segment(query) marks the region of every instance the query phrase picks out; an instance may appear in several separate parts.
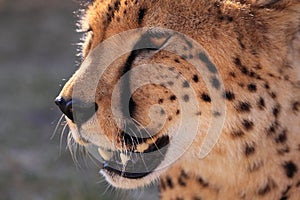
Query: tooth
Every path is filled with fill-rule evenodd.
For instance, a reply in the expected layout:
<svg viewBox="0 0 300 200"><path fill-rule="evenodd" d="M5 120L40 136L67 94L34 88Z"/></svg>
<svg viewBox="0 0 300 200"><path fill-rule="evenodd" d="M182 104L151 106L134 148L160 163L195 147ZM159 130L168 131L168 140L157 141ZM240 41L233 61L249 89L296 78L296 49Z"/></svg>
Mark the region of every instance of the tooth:
<svg viewBox="0 0 300 200"><path fill-rule="evenodd" d="M120 158L121 160L123 165L127 165L126 164L130 159L130 157L122 153L120 153Z"/></svg>
<svg viewBox="0 0 300 200"><path fill-rule="evenodd" d="M113 152L111 152L104 150L100 148L98 148L98 151L101 156L104 160L109 161L113 156Z"/></svg>

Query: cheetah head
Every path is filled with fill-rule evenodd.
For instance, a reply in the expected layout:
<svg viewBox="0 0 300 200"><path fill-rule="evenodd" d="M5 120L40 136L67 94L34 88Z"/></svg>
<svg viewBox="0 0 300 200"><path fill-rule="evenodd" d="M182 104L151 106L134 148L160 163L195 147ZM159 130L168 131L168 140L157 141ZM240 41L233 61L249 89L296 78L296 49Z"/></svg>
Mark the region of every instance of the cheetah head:
<svg viewBox="0 0 300 200"><path fill-rule="evenodd" d="M221 35L224 27L213 27L204 24L213 22L207 13L199 14L186 10L183 3L178 2L176 6L165 1L140 1L110 0L104 1L96 0L88 8L81 22L82 29L85 33L85 37L82 52L83 61L81 66L68 81L57 98L56 103L65 115L73 137L76 142L84 147L96 158L100 161L101 172L112 185L121 188L133 188L147 184L155 180L171 166L179 162L186 165L207 155L217 141L225 119L225 98L234 98L232 93L224 91L221 75L230 74L228 70L232 68L232 55L239 51L229 46L239 45L230 34ZM193 21L182 20L181 12L189 12L191 19L194 13L205 18L201 21L197 18ZM210 6L211 12L215 12L216 20L220 11L220 5L211 4L202 6ZM233 11L233 17L228 18L229 23L236 17ZM186 23L199 24L198 28ZM209 29L202 33L202 27ZM217 42L222 35L222 42ZM196 28L200 32L194 34ZM227 78L227 83L232 79ZM223 68L217 68L220 64Z"/></svg>

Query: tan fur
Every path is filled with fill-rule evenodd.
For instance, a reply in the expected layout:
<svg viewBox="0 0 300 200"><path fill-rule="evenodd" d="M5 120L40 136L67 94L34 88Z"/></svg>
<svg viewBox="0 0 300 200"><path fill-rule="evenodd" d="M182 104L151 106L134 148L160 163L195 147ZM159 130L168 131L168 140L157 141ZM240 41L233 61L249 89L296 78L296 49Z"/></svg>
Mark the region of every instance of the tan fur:
<svg viewBox="0 0 300 200"><path fill-rule="evenodd" d="M189 116L189 120L201 120L202 124L197 137L185 153L169 167L140 180L127 180L123 178L106 177L113 185L123 188L132 188L144 185L160 177L161 199L167 200L172 199L250 199L287 199L298 200L300 196L300 81L300 0L248 0L244 1L218 0L186 0L182 1L160 0L121 0L119 7L108 23L109 5L113 10L116 0L97 0L88 8L83 21L84 26L92 30L86 40L83 49L83 56L86 57L98 44L116 34L135 28L156 26L177 31L193 39L202 46L220 74L226 91L234 95L234 99L226 99L226 110L225 121L219 141L205 159L199 159L199 150L208 129L209 123L214 117L212 113L212 102L205 102L201 96L203 93L211 95L223 95L216 90L214 94L210 94L203 78L187 61L169 52L159 52L151 57L143 55L134 64L135 66L145 63L160 63L173 67L185 77L196 92L199 107L195 107L195 113ZM112 91L119 78L119 73L129 54L127 53L116 60L104 74L97 87L95 101L99 107L96 115L99 121L96 127L95 122L84 125L81 135L75 130L75 125L69 120L75 140L84 145L85 141L113 149L125 148L117 137L118 128L112 116L113 114L110 108ZM169 118L158 135L172 134L170 130L178 125L180 114L176 113L179 108L179 100L171 101L170 96L172 92L159 85L149 85L139 88L132 96L137 105L134 118L145 126L150 123L149 108L163 99L162 105ZM66 99L71 99L74 84L84 78L88 72L79 70L67 83L60 95ZM146 9L144 18L139 22L138 17L141 8ZM199 82L192 81L195 74L199 75ZM241 104L247 102L246 108L241 108ZM174 62L176 58L181 62Z"/></svg>

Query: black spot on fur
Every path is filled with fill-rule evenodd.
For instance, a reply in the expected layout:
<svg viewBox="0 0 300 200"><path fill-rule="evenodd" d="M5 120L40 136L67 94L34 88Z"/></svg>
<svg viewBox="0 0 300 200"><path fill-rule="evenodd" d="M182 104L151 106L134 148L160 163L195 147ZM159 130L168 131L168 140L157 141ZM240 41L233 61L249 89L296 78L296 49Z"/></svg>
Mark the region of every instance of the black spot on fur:
<svg viewBox="0 0 300 200"><path fill-rule="evenodd" d="M290 152L290 148L287 146L285 146L279 149L277 149L278 154L284 156L282 155L286 154Z"/></svg>
<svg viewBox="0 0 300 200"><path fill-rule="evenodd" d="M160 104L161 104L165 101L163 99L159 99L158 102Z"/></svg>
<svg viewBox="0 0 300 200"><path fill-rule="evenodd" d="M177 110L176 113L176 115L179 115L180 114L180 110Z"/></svg>
<svg viewBox="0 0 300 200"><path fill-rule="evenodd" d="M211 78L211 82L213 87L218 90L220 89L220 83L218 79L214 76L214 77Z"/></svg>
<svg viewBox="0 0 300 200"><path fill-rule="evenodd" d="M275 77L272 73L268 73L269 76L271 77Z"/></svg>
<svg viewBox="0 0 300 200"><path fill-rule="evenodd" d="M164 181L162 180L164 179L160 179L160 187L162 190L166 190L166 186Z"/></svg>
<svg viewBox="0 0 300 200"><path fill-rule="evenodd" d="M288 199L288 192L290 191L291 187L291 185L288 185L286 189L284 189L286 190L282 192L282 198L281 196L280 200L284 200Z"/></svg>
<svg viewBox="0 0 300 200"><path fill-rule="evenodd" d="M160 112L161 115L165 115L166 114L164 109L161 109Z"/></svg>
<svg viewBox="0 0 300 200"><path fill-rule="evenodd" d="M199 59L206 64L207 69L212 73L217 73L217 70L215 66L205 54L201 52L201 53L198 54Z"/></svg>
<svg viewBox="0 0 300 200"><path fill-rule="evenodd" d="M300 111L299 110L300 104L297 100L296 102L293 102L292 105L292 110L296 112Z"/></svg>
<svg viewBox="0 0 300 200"><path fill-rule="evenodd" d="M235 98L235 94L234 93L230 91L226 91L223 95L223 97L230 101L234 100Z"/></svg>
<svg viewBox="0 0 300 200"><path fill-rule="evenodd" d="M202 177L199 177L197 180L199 184L203 187L208 187L209 185L209 183L203 180Z"/></svg>
<svg viewBox="0 0 300 200"><path fill-rule="evenodd" d="M249 91L252 92L256 92L257 88L255 84L253 83L249 83L251 84L247 84L249 85L247 86Z"/></svg>
<svg viewBox="0 0 300 200"><path fill-rule="evenodd" d="M265 83L264 86L266 89L270 89L270 87L268 83Z"/></svg>
<svg viewBox="0 0 300 200"><path fill-rule="evenodd" d="M174 186L172 180L168 175L166 178L166 182L169 188L172 188L170 189L174 188Z"/></svg>
<svg viewBox="0 0 300 200"><path fill-rule="evenodd" d="M231 136L235 138L241 137L245 135L245 133L243 131L239 130L231 132Z"/></svg>
<svg viewBox="0 0 300 200"><path fill-rule="evenodd" d="M183 96L183 100L186 102L190 101L189 100L189 94L188 96L187 94Z"/></svg>
<svg viewBox="0 0 300 200"><path fill-rule="evenodd" d="M190 86L189 84L188 81L184 81L182 86L185 88L191 87Z"/></svg>
<svg viewBox="0 0 300 200"><path fill-rule="evenodd" d="M245 46L243 42L242 41L242 37L238 37L237 39L241 48L244 49L245 49Z"/></svg>
<svg viewBox="0 0 300 200"><path fill-rule="evenodd" d="M120 0L119 0L115 2L114 5L114 10L117 11L119 10L121 4Z"/></svg>
<svg viewBox="0 0 300 200"><path fill-rule="evenodd" d="M226 16L226 19L230 22L234 21L233 20L233 17L231 16Z"/></svg>
<svg viewBox="0 0 300 200"><path fill-rule="evenodd" d="M180 63L179 59L175 58L174 60L176 63Z"/></svg>
<svg viewBox="0 0 300 200"><path fill-rule="evenodd" d="M258 190L258 195L263 196L270 192L271 189L269 184L266 185L266 186Z"/></svg>
<svg viewBox="0 0 300 200"><path fill-rule="evenodd" d="M173 101L177 99L175 95L171 95L170 98L171 101Z"/></svg>
<svg viewBox="0 0 300 200"><path fill-rule="evenodd" d="M282 143L286 142L287 138L287 133L286 135L287 131L288 130L284 130L277 136L276 140L275 138L276 143Z"/></svg>
<svg viewBox="0 0 300 200"><path fill-rule="evenodd" d="M196 75L193 76L193 81L197 83L199 80L198 76Z"/></svg>
<svg viewBox="0 0 300 200"><path fill-rule="evenodd" d="M244 86L244 83L238 83L238 85L242 88L244 88L245 84Z"/></svg>
<svg viewBox="0 0 300 200"><path fill-rule="evenodd" d="M236 76L235 72L230 72L229 75L234 78L236 77Z"/></svg>
<svg viewBox="0 0 300 200"><path fill-rule="evenodd" d="M249 156L255 153L255 147L251 145L247 144L245 148L245 155L248 156Z"/></svg>
<svg viewBox="0 0 300 200"><path fill-rule="evenodd" d="M181 186L185 187L186 185L186 183L184 179L180 176L178 179L178 184Z"/></svg>
<svg viewBox="0 0 300 200"><path fill-rule="evenodd" d="M201 98L203 101L207 102L211 102L211 100L210 96L206 93L202 93Z"/></svg>
<svg viewBox="0 0 300 200"><path fill-rule="evenodd" d="M182 58L180 59L187 60L188 56L184 54L180 56Z"/></svg>
<svg viewBox="0 0 300 200"><path fill-rule="evenodd" d="M200 116L201 115L201 111L197 111L199 112L196 112L196 116Z"/></svg>
<svg viewBox="0 0 300 200"><path fill-rule="evenodd" d="M276 186L275 182L271 179L269 179L266 185L262 188L258 190L258 195L263 196L270 192L270 191L276 187Z"/></svg>
<svg viewBox="0 0 300 200"><path fill-rule="evenodd" d="M214 111L213 114L214 117L217 117L221 116L221 113L218 111Z"/></svg>
<svg viewBox="0 0 300 200"><path fill-rule="evenodd" d="M267 135L273 135L275 133L278 126L278 124L275 120L275 122L273 122L267 130Z"/></svg>
<svg viewBox="0 0 300 200"><path fill-rule="evenodd" d="M239 102L239 104L238 104L236 109L237 109L238 112L250 112L251 106L249 102Z"/></svg>
<svg viewBox="0 0 300 200"><path fill-rule="evenodd" d="M254 124L253 123L252 121L244 119L242 122L242 124L246 131L247 129L248 131L253 129Z"/></svg>
<svg viewBox="0 0 300 200"><path fill-rule="evenodd" d="M248 73L248 69L244 66L243 65L240 69L240 70L242 73L247 75Z"/></svg>
<svg viewBox="0 0 300 200"><path fill-rule="evenodd" d="M271 98L275 99L277 96L275 92L271 92L270 94Z"/></svg>
<svg viewBox="0 0 300 200"><path fill-rule="evenodd" d="M291 161L287 161L289 162L285 162L283 165L286 175L288 178L293 178L296 173L297 173L298 169L296 165Z"/></svg>
<svg viewBox="0 0 300 200"><path fill-rule="evenodd" d="M140 8L138 15L138 24L141 24L143 20L146 13L146 9L144 8Z"/></svg>
<svg viewBox="0 0 300 200"><path fill-rule="evenodd" d="M261 97L260 97L257 103L258 108L262 110L263 109L265 108L265 102L263 98Z"/></svg>
<svg viewBox="0 0 300 200"><path fill-rule="evenodd" d="M183 37L183 39L184 39L186 44L187 44L189 49L192 49L193 47L193 46L192 42L187 39L188 38Z"/></svg>
<svg viewBox="0 0 300 200"><path fill-rule="evenodd" d="M171 86L175 85L174 84L174 82L172 81L168 81L167 84Z"/></svg>
<svg viewBox="0 0 300 200"><path fill-rule="evenodd" d="M169 72L170 71L174 71L175 68L173 67L168 67ZM176 60L176 59L175 58L175 60Z"/></svg>
<svg viewBox="0 0 300 200"><path fill-rule="evenodd" d="M261 70L262 68L260 64L257 64L254 68L258 70Z"/></svg>
<svg viewBox="0 0 300 200"><path fill-rule="evenodd" d="M234 60L235 65L236 65L241 72L246 75L249 73L248 69L244 66L242 65L241 61L237 56Z"/></svg>
<svg viewBox="0 0 300 200"><path fill-rule="evenodd" d="M189 179L189 177L187 173L183 170L181 170L181 172L180 176L185 179Z"/></svg>

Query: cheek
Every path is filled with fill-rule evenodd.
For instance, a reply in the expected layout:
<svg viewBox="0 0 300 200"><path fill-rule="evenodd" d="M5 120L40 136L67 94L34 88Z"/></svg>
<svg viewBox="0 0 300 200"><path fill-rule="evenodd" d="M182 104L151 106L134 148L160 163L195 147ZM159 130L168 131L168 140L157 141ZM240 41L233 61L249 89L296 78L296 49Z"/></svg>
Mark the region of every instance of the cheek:
<svg viewBox="0 0 300 200"><path fill-rule="evenodd" d="M80 145L84 146L86 143L87 142L83 140L85 139L82 139L77 128L77 127L70 119L66 118L66 120L71 131L72 137L75 141L77 143Z"/></svg>
<svg viewBox="0 0 300 200"><path fill-rule="evenodd" d="M134 105L134 110L131 114L132 117L144 126L163 127L167 125L172 121L176 119L180 112L179 105L173 93L168 89L162 86L156 85L146 85L141 87L133 93L132 97L132 101Z"/></svg>

